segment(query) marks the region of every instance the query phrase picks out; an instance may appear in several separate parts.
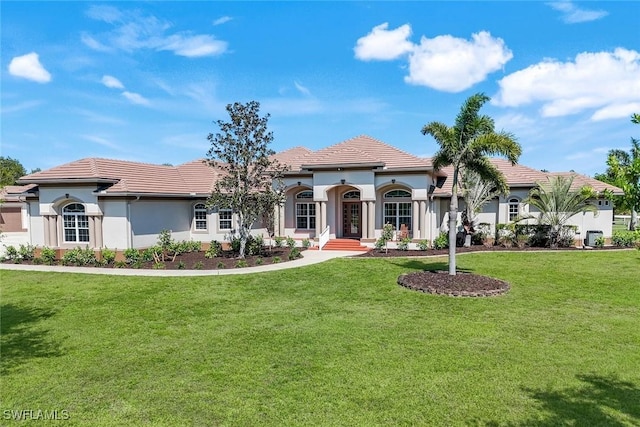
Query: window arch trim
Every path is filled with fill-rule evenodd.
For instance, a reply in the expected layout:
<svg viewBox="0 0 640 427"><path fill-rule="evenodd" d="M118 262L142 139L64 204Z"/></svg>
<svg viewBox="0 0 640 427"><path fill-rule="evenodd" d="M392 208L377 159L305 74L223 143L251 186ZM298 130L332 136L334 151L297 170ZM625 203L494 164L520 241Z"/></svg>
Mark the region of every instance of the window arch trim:
<svg viewBox="0 0 640 427"><path fill-rule="evenodd" d="M361 196L361 194L359 190L352 190L343 194L342 199L345 200L360 200Z"/></svg>
<svg viewBox="0 0 640 427"><path fill-rule="evenodd" d="M383 198L387 199L400 198L411 198L411 192L407 190L403 189L393 189L384 193Z"/></svg>

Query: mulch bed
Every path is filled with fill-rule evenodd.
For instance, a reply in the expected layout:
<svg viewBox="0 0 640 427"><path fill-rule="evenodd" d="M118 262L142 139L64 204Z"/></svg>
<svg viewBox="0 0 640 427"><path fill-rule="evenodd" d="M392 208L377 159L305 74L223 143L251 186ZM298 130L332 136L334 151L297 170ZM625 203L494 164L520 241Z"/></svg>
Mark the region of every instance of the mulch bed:
<svg viewBox="0 0 640 427"><path fill-rule="evenodd" d="M402 286L410 289L432 294L436 294L459 297L483 297L500 295L506 292L510 289L510 285L504 281L485 276L463 272L459 272L454 276L449 275L448 271L424 271L404 274L398 277L398 284Z"/></svg>

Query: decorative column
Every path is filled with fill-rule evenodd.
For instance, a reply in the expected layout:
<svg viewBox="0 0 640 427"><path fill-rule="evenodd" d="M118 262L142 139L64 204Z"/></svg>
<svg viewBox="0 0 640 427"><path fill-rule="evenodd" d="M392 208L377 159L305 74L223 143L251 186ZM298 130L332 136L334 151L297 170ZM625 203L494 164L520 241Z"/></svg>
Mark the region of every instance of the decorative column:
<svg viewBox="0 0 640 427"><path fill-rule="evenodd" d="M419 204L419 203L416 199L412 203L412 236L411 236L413 239L418 238L419 235L418 232L420 228Z"/></svg>
<svg viewBox="0 0 640 427"><path fill-rule="evenodd" d="M375 201L371 201L367 202L369 204L368 213L369 217L368 226L368 234L369 238L375 238L375 212L376 208Z"/></svg>
<svg viewBox="0 0 640 427"><path fill-rule="evenodd" d="M95 235L95 217L93 216L88 216L89 234L89 247L94 248L96 248Z"/></svg>
<svg viewBox="0 0 640 427"><path fill-rule="evenodd" d="M420 206L419 207L419 212L420 218L419 216L420 228L420 239L425 239L426 237L426 231L427 227L426 222L427 224L426 217L426 201L423 200L419 202Z"/></svg>
<svg viewBox="0 0 640 427"><path fill-rule="evenodd" d="M319 237L322 232L322 219L321 206L321 202L317 201L315 204L316 220L315 225L315 234L316 238L320 238Z"/></svg>
<svg viewBox="0 0 640 427"><path fill-rule="evenodd" d="M53 221L50 221L51 242L53 246L57 247L61 246L61 242L58 238L58 231L62 232L62 215L56 215ZM64 239L64 237L61 238Z"/></svg>
<svg viewBox="0 0 640 427"><path fill-rule="evenodd" d="M102 248L103 244L102 216L97 216L95 217L94 218L94 228L95 244L97 248Z"/></svg>
<svg viewBox="0 0 640 427"><path fill-rule="evenodd" d="M279 207L278 205L278 229L277 236L284 236L285 234L285 209L284 205L280 205Z"/></svg>
<svg viewBox="0 0 640 427"><path fill-rule="evenodd" d="M327 205L326 207L327 202L326 201L322 201L320 202L321 210L320 208L321 218L321 232L325 230L327 226Z"/></svg>
<svg viewBox="0 0 640 427"><path fill-rule="evenodd" d="M368 238L368 202L366 201L361 202L362 208L362 217L361 232L363 240Z"/></svg>

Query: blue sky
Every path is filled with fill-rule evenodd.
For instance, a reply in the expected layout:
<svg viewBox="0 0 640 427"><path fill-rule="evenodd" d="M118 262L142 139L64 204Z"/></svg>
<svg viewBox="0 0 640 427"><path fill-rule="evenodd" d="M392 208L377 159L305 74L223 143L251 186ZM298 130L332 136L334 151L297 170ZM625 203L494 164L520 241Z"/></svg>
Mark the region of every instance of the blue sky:
<svg viewBox="0 0 640 427"><path fill-rule="evenodd" d="M572 170L590 175L604 170L607 151L613 148L630 149L630 136L639 137L638 126L630 123L630 114L640 111L640 2L365 2L1 2L2 73L1 79L1 155L19 159L27 169L46 168L85 157L102 157L156 163L179 163L203 157L208 149L207 134L217 130L214 120L227 120L226 104L258 100L276 139L271 147L277 151L300 145L316 150L364 133L416 155L427 156L437 151L436 141L420 133L422 125L435 120L451 125L464 99L480 91L493 98L482 111L495 119L497 128L513 132L523 147L522 164L552 171Z"/></svg>

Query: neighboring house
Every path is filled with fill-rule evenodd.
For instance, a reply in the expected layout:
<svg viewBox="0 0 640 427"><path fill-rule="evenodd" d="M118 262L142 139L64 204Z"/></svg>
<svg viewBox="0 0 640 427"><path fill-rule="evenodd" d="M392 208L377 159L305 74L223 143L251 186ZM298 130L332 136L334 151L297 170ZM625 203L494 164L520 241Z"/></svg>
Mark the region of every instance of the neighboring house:
<svg viewBox="0 0 640 427"><path fill-rule="evenodd" d="M16 223L16 208L20 208L22 239L34 245L65 249L77 247L124 249L154 246L161 230L170 229L175 240L228 241L235 223L233 211L207 208L205 202L221 172L198 160L174 167L96 158L87 158L22 177L19 182L25 186L7 188L3 196L11 224ZM354 238L371 247L380 234L384 223L391 223L396 230L405 229L414 242L437 237L447 213L451 189L447 182L447 169L435 173L430 159L417 157L367 136L359 136L318 151L297 147L278 153L273 157L291 167L285 178L286 203L276 210L276 235L316 240L325 229L330 238ZM495 159L494 163L504 172L511 189L510 195L492 200L480 215L480 222L488 223L495 231L495 225L508 222L529 209L523 202L531 188L551 175L533 169ZM606 238L611 236L613 212L609 201L603 198L596 200L600 215L586 214L572 220L580 231L601 230ZM622 190L578 174L574 184L586 184L601 192L607 189L619 195ZM259 223L252 232L266 235L267 231Z"/></svg>

